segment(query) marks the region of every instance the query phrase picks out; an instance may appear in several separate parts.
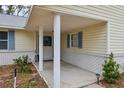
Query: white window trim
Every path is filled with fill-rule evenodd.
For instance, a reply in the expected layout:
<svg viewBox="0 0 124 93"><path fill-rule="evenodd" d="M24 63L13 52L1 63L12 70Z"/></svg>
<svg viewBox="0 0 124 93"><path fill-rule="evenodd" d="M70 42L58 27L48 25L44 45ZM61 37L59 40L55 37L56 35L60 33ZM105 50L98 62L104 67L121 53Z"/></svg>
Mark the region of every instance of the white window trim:
<svg viewBox="0 0 124 93"><path fill-rule="evenodd" d="M72 46L72 39L71 38L73 34L77 34L78 36L78 32L74 32L69 34L70 36L70 48L78 48L78 46L76 47ZM77 41L78 43L78 38Z"/></svg>
<svg viewBox="0 0 124 93"><path fill-rule="evenodd" d="M1 32L7 32L7 40L1 40L0 38L0 41L7 41L7 49L0 49L1 51L8 50L9 50L9 35L8 31L0 31Z"/></svg>

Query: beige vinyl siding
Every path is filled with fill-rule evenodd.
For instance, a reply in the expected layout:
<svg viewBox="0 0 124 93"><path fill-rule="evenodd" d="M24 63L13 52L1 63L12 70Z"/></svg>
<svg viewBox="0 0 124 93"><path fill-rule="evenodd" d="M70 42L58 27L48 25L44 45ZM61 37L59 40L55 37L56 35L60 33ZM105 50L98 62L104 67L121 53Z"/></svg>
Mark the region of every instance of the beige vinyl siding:
<svg viewBox="0 0 124 93"><path fill-rule="evenodd" d="M15 50L0 50L0 65L14 64L12 63L14 63L13 59L15 59L23 55L28 55L32 62L35 62L34 58L35 59L36 40L36 37L35 32L28 31L22 30L17 30L16 28L15 33ZM5 28L7 29L0 28L0 31L7 31L10 29Z"/></svg>
<svg viewBox="0 0 124 93"><path fill-rule="evenodd" d="M19 30L21 31L16 31L15 34L15 47L16 51L35 51L36 47L36 33L35 32L27 31L21 30L23 31Z"/></svg>
<svg viewBox="0 0 124 93"><path fill-rule="evenodd" d="M97 53L101 54L105 54L106 48L106 23L102 23L98 24L86 27L85 28L72 30L65 33L62 33L62 37L61 41L62 39L62 44L61 44L62 46L62 50L64 51L73 52L82 53L80 52L85 53L93 53L97 54ZM83 48L79 49L81 48L67 48L67 42L66 37L67 39L67 34L76 32L80 32L81 30L83 33Z"/></svg>
<svg viewBox="0 0 124 93"><path fill-rule="evenodd" d="M35 51L36 47L36 32L29 31L23 30L17 30L16 28L15 33L15 51L20 51L18 52L23 51ZM7 29L0 28L0 31L7 31L10 29L5 28ZM5 52L3 51L8 52L8 50L7 50L0 50L0 52Z"/></svg>
<svg viewBox="0 0 124 93"><path fill-rule="evenodd" d="M81 5L83 6L45 6L42 8L51 10L55 11L62 12L75 15L89 17L97 19L104 19L108 21L109 21L110 38L110 51L116 53L124 53L124 6L117 5L115 6L110 5L102 6L91 5L85 6Z"/></svg>

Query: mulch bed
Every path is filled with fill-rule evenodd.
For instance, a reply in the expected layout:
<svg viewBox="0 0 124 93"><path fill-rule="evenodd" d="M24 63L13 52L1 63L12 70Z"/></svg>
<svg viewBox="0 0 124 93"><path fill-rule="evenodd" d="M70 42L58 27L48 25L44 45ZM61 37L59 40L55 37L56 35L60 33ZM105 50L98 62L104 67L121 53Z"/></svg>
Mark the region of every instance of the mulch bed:
<svg viewBox="0 0 124 93"><path fill-rule="evenodd" d="M34 64L29 64L29 66L32 70L32 73L30 74L22 74L17 71L17 88L48 88L48 87L44 80L42 79L44 78L41 78L36 69L33 65ZM5 66L0 66L0 88L13 88L14 79L13 81L14 74L13 76L14 68L17 66L13 65L3 65Z"/></svg>
<svg viewBox="0 0 124 93"><path fill-rule="evenodd" d="M124 88L124 74L122 74L120 79L114 84L110 84L105 81L106 80L102 80L101 79L100 84L102 87L111 88Z"/></svg>

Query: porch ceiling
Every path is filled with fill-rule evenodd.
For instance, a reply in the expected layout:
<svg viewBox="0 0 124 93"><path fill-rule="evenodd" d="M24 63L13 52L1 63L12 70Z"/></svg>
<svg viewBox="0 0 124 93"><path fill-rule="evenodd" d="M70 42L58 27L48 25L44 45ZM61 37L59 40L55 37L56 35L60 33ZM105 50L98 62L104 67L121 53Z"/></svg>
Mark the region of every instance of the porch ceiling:
<svg viewBox="0 0 124 93"><path fill-rule="evenodd" d="M44 10L38 7L34 6L33 10L32 11L31 15L29 19L28 25L27 25L26 29L30 31L36 31L38 30L38 26L41 25L44 27L44 31L52 31L53 29L53 20L54 14L55 12ZM84 17L82 17L71 15L60 13L61 17L61 31L68 31L72 29L81 28L85 27L86 26L96 24L102 22L101 20L97 20Z"/></svg>

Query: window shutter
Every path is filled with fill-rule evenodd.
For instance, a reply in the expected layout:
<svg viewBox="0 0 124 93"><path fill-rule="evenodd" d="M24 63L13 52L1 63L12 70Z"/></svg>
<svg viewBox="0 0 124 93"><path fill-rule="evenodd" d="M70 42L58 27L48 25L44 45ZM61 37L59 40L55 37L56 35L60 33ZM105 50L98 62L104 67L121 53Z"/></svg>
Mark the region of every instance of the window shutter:
<svg viewBox="0 0 124 93"><path fill-rule="evenodd" d="M67 48L70 48L70 34L68 34L67 37Z"/></svg>
<svg viewBox="0 0 124 93"><path fill-rule="evenodd" d="M82 40L83 42L82 38L83 39L82 35L83 37L83 33L81 32L79 32L78 35L78 48L82 48Z"/></svg>
<svg viewBox="0 0 124 93"><path fill-rule="evenodd" d="M9 50L15 50L15 31L10 31L8 32L9 38Z"/></svg>

